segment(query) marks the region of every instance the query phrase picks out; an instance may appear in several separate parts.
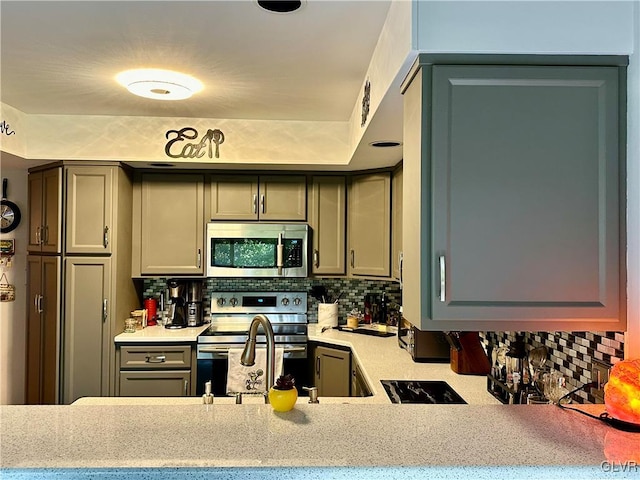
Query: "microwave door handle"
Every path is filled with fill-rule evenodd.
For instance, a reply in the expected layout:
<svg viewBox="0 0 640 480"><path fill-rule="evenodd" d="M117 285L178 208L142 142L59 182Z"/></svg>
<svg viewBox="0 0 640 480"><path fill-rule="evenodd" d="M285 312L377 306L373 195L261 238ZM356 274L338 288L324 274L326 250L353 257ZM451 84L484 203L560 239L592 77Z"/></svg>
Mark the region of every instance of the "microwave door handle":
<svg viewBox="0 0 640 480"><path fill-rule="evenodd" d="M284 249L283 234L279 233L278 237L277 250L276 264L277 268L277 274L282 276L283 272L283 259Z"/></svg>

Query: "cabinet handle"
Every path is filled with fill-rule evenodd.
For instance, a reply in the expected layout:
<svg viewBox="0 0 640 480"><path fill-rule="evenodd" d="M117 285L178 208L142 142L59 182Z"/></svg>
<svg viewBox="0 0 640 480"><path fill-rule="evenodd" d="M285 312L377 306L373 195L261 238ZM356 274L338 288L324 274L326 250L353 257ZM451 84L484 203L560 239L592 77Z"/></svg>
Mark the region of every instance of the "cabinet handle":
<svg viewBox="0 0 640 480"><path fill-rule="evenodd" d="M44 228L44 244L47 245L49 244L49 229L47 224Z"/></svg>
<svg viewBox="0 0 640 480"><path fill-rule="evenodd" d="M257 194L253 194L253 213L256 214L257 214Z"/></svg>
<svg viewBox="0 0 640 480"><path fill-rule="evenodd" d="M41 245L41 228L39 225L36 230L36 243L37 245Z"/></svg>
<svg viewBox="0 0 640 480"><path fill-rule="evenodd" d="M103 299L103 323L107 321L108 302L108 300L107 299Z"/></svg>
<svg viewBox="0 0 640 480"><path fill-rule="evenodd" d="M316 359L316 374L319 379L320 377L320 356L317 356Z"/></svg>
<svg viewBox="0 0 640 480"><path fill-rule="evenodd" d="M103 240L103 244L104 248L106 248L108 247L109 239L109 228L110 227L106 226L104 228Z"/></svg>
<svg viewBox="0 0 640 480"><path fill-rule="evenodd" d="M399 260L398 258L399 264L399 280L400 288L402 288L403 282L403 252L399 252Z"/></svg>
<svg viewBox="0 0 640 480"><path fill-rule="evenodd" d="M145 363L165 363L166 359L166 355L154 355L156 356L147 355L145 361Z"/></svg>
<svg viewBox="0 0 640 480"><path fill-rule="evenodd" d="M42 305L43 296L38 294L37 293L34 297L34 305L36 313L41 313L43 312Z"/></svg>
<svg viewBox="0 0 640 480"><path fill-rule="evenodd" d="M201 253L201 249L198 249L197 256L197 268L201 268L201 257L202 257Z"/></svg>
<svg viewBox="0 0 640 480"><path fill-rule="evenodd" d="M189 380L185 380L184 385L184 396L189 396L188 393Z"/></svg>
<svg viewBox="0 0 640 480"><path fill-rule="evenodd" d="M262 193L260 203L261 213L265 214L265 195L263 194Z"/></svg>
<svg viewBox="0 0 640 480"><path fill-rule="evenodd" d="M441 302L445 302L446 298L446 292L445 294L446 286L446 268L445 255L441 255L439 258L440 280L440 293L439 297Z"/></svg>
<svg viewBox="0 0 640 480"><path fill-rule="evenodd" d="M355 266L355 252L352 248L350 251L350 264L353 269Z"/></svg>
<svg viewBox="0 0 640 480"><path fill-rule="evenodd" d="M316 249L315 249L313 254L314 256L314 264L317 269L319 266L319 251Z"/></svg>

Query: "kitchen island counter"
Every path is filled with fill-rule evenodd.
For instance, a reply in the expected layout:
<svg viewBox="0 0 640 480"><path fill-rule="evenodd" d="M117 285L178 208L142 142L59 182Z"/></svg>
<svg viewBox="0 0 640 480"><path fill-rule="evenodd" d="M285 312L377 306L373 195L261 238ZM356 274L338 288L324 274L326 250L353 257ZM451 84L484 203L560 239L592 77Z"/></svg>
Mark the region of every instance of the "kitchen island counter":
<svg viewBox="0 0 640 480"><path fill-rule="evenodd" d="M550 405L409 405L299 404L291 412L279 413L264 404L225 405L185 405L168 403L161 405L0 406L1 478L35 478L83 472L75 469L96 469L109 478L165 478L246 478L250 470L268 467L263 473L280 478L300 478L301 473L309 474L303 478L326 478L329 471L332 478L354 478L359 472L352 467L363 467L364 477L384 478L459 478L473 473L478 478L509 475L521 479L532 465L539 478L603 478L609 465L628 465L625 472L618 471L616 478L633 478L639 471L632 468L640 448L640 435L619 431L597 420Z"/></svg>

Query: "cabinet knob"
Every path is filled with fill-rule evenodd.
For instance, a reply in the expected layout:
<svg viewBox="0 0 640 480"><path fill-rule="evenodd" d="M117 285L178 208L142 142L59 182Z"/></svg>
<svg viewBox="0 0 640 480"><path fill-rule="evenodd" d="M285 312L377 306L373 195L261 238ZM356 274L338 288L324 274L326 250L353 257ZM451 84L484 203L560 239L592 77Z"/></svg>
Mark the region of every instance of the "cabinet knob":
<svg viewBox="0 0 640 480"><path fill-rule="evenodd" d="M219 297L217 300L217 305L221 307L225 305L225 299L223 297Z"/></svg>

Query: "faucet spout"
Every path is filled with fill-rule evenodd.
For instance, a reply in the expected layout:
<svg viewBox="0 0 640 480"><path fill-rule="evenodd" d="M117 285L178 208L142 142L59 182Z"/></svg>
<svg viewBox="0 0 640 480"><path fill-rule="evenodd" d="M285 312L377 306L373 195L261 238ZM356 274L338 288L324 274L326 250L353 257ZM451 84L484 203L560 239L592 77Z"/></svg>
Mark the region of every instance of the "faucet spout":
<svg viewBox="0 0 640 480"><path fill-rule="evenodd" d="M275 382L275 347L274 334L271 322L265 315L255 315L249 327L248 336L241 358L241 364L245 366L251 366L255 364L255 355L256 339L259 326L262 326L266 336L266 345L267 355L265 397L265 403L270 403L266 394Z"/></svg>

